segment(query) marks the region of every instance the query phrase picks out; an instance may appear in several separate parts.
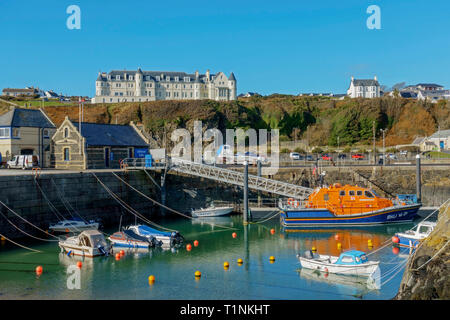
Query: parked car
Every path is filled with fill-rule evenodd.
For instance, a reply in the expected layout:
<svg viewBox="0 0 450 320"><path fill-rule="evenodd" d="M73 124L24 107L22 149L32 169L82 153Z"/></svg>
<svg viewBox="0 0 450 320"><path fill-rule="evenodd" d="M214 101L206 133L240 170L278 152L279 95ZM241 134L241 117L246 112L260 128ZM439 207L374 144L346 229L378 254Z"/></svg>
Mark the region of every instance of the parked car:
<svg viewBox="0 0 450 320"><path fill-rule="evenodd" d="M388 153L388 158L390 159L397 160L397 156L394 154L390 153L389 155Z"/></svg>
<svg viewBox="0 0 450 320"><path fill-rule="evenodd" d="M295 152L291 152L290 155L289 155L292 160L300 160L300 156L301 157L299 153Z"/></svg>
<svg viewBox="0 0 450 320"><path fill-rule="evenodd" d="M352 154L352 159L357 160L362 160L364 159L364 155L360 154L354 154L353 156Z"/></svg>
<svg viewBox="0 0 450 320"><path fill-rule="evenodd" d="M402 150L401 152L400 150L400 155L405 156L407 156L408 152L407 150Z"/></svg>
<svg viewBox="0 0 450 320"><path fill-rule="evenodd" d="M332 160L332 157L331 156L327 154L324 154L321 156L322 160L327 160L328 161Z"/></svg>
<svg viewBox="0 0 450 320"><path fill-rule="evenodd" d="M307 161L315 161L315 160L312 155L307 155L306 158Z"/></svg>
<svg viewBox="0 0 450 320"><path fill-rule="evenodd" d="M20 168L24 170L30 168L39 167L39 157L36 155L15 155L11 160L7 161L6 165L8 169L15 168Z"/></svg>
<svg viewBox="0 0 450 320"><path fill-rule="evenodd" d="M339 153L338 158L342 160L347 158L346 154L340 154Z"/></svg>

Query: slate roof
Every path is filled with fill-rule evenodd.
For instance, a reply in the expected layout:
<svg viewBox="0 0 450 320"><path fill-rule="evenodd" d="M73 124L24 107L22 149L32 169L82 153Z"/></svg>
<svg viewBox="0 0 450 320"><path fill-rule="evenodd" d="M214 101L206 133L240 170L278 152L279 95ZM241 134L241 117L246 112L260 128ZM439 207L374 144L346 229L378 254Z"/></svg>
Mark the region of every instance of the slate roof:
<svg viewBox="0 0 450 320"><path fill-rule="evenodd" d="M439 136L442 139L446 139L444 138L450 137L450 129L446 130L443 130L437 131L428 138L432 138L439 139Z"/></svg>
<svg viewBox="0 0 450 320"><path fill-rule="evenodd" d="M442 87L443 89L443 86L437 84L431 83L420 83L415 86L431 87Z"/></svg>
<svg viewBox="0 0 450 320"><path fill-rule="evenodd" d="M120 74L122 82L125 78L125 75L129 76L130 75L135 76L136 73L140 72L143 76L144 81L147 81L147 76L150 76L150 80L157 81L156 78L158 75L160 78L159 82L166 82L166 76L170 76L170 82L176 82L175 77L179 78L179 82L184 82L184 78L187 77L189 78L189 82L205 82L207 76L203 74L199 74L198 79L195 74L190 74L183 72L161 71L142 71L139 67L138 71L130 70L114 70L110 71L107 75L100 73L98 76L97 81L107 81L107 76L110 75L112 81L116 80L116 76ZM217 76L214 74L210 74L211 78ZM232 73L229 77L233 76L235 81L234 75ZM160 76L163 75L163 78Z"/></svg>
<svg viewBox="0 0 450 320"><path fill-rule="evenodd" d="M354 79L353 82L354 86L379 86L379 84L377 80L371 79Z"/></svg>
<svg viewBox="0 0 450 320"><path fill-rule="evenodd" d="M81 134L86 140L87 146L100 146L145 147L149 146L141 137L134 128L128 125L101 124L89 123L81 123ZM71 122L78 130L79 126L79 122Z"/></svg>
<svg viewBox="0 0 450 320"><path fill-rule="evenodd" d="M236 81L236 80L235 76L233 72L232 71L228 79L228 80L232 81Z"/></svg>
<svg viewBox="0 0 450 320"><path fill-rule="evenodd" d="M0 117L0 126L21 127L26 127L49 128L55 128L55 126L44 114L41 110L31 109L14 108Z"/></svg>

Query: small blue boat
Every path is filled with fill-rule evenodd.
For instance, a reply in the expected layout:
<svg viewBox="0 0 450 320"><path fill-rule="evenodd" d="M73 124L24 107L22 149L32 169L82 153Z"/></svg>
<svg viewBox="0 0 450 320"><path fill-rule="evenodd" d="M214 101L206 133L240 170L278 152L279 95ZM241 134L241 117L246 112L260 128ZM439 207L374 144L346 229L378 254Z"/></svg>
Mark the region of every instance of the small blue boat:
<svg viewBox="0 0 450 320"><path fill-rule="evenodd" d="M108 239L116 246L132 248L146 248L153 247L158 245L158 241L153 237L143 237L135 233L131 230L125 230L116 232L109 237Z"/></svg>
<svg viewBox="0 0 450 320"><path fill-rule="evenodd" d="M422 240L429 236L436 226L436 222L423 221L417 225L416 228L402 233L396 233L394 238L394 240L396 236L398 239L398 245L402 247L409 247L416 248Z"/></svg>

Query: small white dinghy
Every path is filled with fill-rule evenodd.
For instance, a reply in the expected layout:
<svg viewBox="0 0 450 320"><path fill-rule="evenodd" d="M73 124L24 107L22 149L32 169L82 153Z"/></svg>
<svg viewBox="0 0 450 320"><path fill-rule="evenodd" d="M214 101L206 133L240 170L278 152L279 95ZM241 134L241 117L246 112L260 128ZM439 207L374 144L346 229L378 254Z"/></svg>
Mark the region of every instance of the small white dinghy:
<svg viewBox="0 0 450 320"><path fill-rule="evenodd" d="M92 220L86 222L80 219L74 219L61 221L55 224L51 224L48 229L55 232L63 232L67 233L80 232L84 230L98 229L99 225L99 223Z"/></svg>
<svg viewBox="0 0 450 320"><path fill-rule="evenodd" d="M352 250L344 252L338 257L334 256L322 255L316 254L309 250L303 255L297 255L297 256L303 269L304 268L339 274L361 276L369 277L379 269L379 261L369 261L365 253L357 250Z"/></svg>
<svg viewBox="0 0 450 320"><path fill-rule="evenodd" d="M398 245L402 247L410 247L415 248L419 245L420 241L428 237L432 231L433 231L437 224L436 222L422 221L417 226L415 229L409 230L402 233L397 233L393 238L393 242L395 238L395 240Z"/></svg>
<svg viewBox="0 0 450 320"><path fill-rule="evenodd" d="M97 230L85 230L76 236L68 237L67 239L59 241L59 247L61 248L61 252L78 256L89 257L94 257L109 254L110 248L103 234Z"/></svg>
<svg viewBox="0 0 450 320"><path fill-rule="evenodd" d="M209 206L211 207L205 208L201 208L196 210L192 208L191 213L192 217L198 218L205 217L216 217L223 216L229 214L233 211L233 207L216 207L213 205Z"/></svg>

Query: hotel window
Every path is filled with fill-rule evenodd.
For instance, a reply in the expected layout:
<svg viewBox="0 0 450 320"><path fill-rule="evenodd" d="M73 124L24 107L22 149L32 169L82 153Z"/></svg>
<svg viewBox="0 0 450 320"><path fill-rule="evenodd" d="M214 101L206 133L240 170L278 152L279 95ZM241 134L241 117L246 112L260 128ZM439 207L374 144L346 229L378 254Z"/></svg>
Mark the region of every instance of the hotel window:
<svg viewBox="0 0 450 320"><path fill-rule="evenodd" d="M69 148L64 148L64 161L70 161L70 159Z"/></svg>
<svg viewBox="0 0 450 320"><path fill-rule="evenodd" d="M0 128L0 137L3 138L9 138L10 136L10 128Z"/></svg>
<svg viewBox="0 0 450 320"><path fill-rule="evenodd" d="M170 81L170 76L166 76L166 81Z"/></svg>
<svg viewBox="0 0 450 320"><path fill-rule="evenodd" d="M120 75L116 75L116 80L120 80Z"/></svg>
<svg viewBox="0 0 450 320"><path fill-rule="evenodd" d="M179 77L177 75L175 78L176 83L177 82L179 81Z"/></svg>

